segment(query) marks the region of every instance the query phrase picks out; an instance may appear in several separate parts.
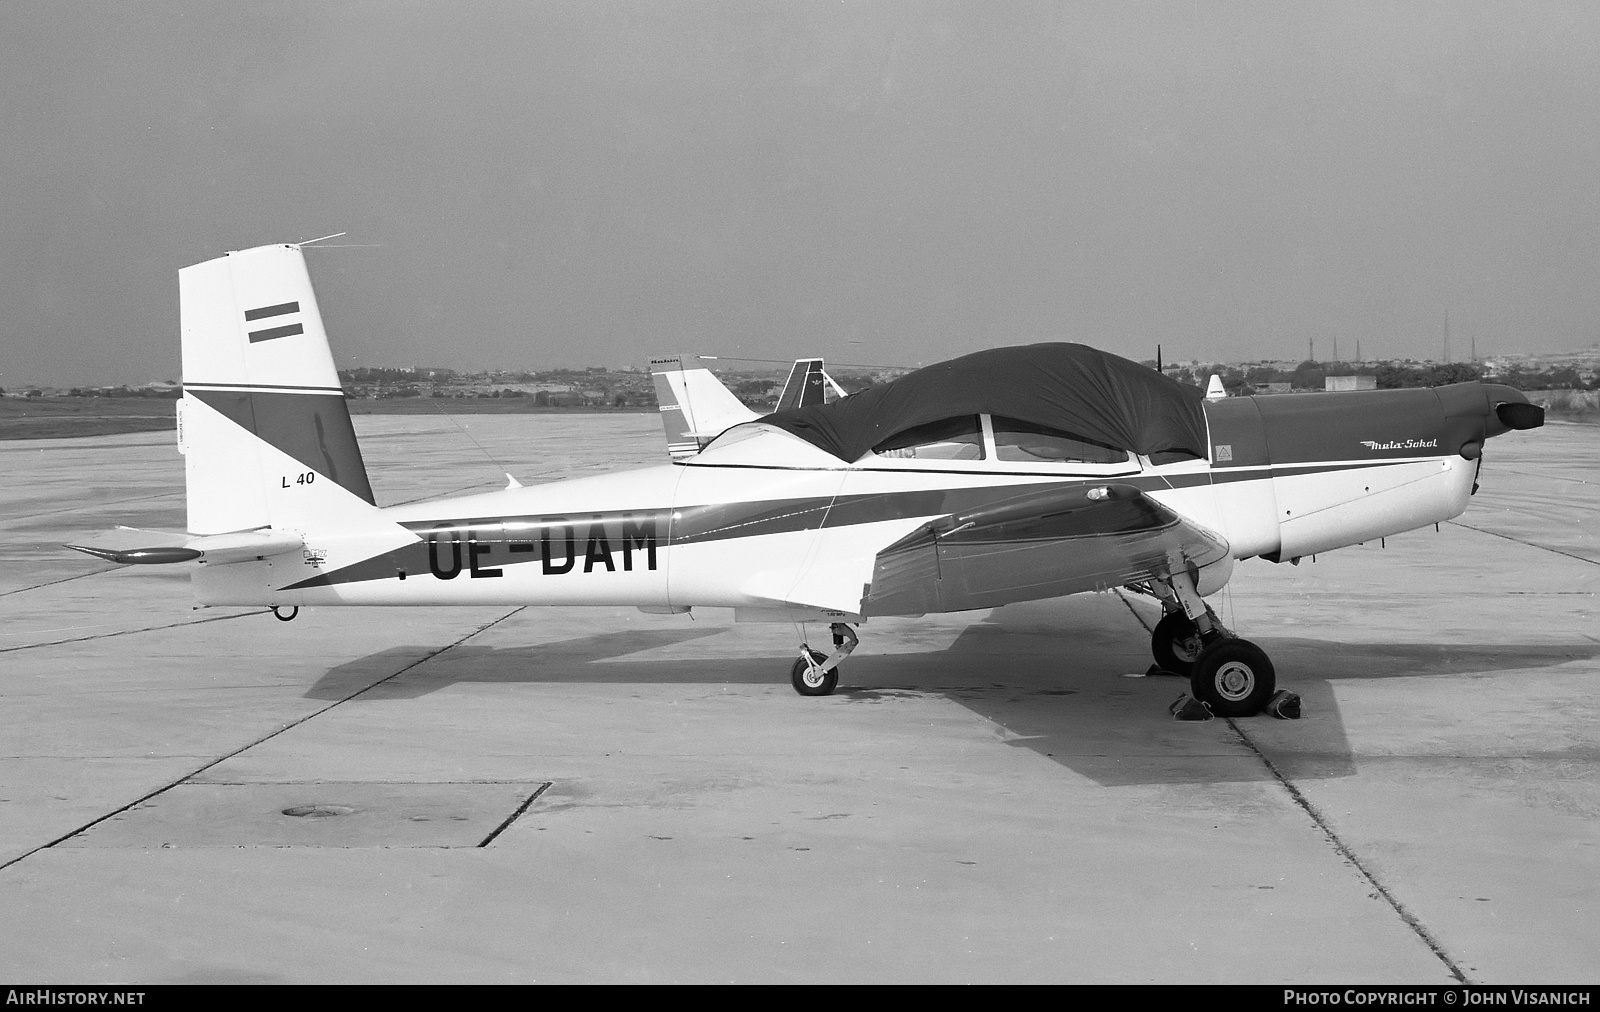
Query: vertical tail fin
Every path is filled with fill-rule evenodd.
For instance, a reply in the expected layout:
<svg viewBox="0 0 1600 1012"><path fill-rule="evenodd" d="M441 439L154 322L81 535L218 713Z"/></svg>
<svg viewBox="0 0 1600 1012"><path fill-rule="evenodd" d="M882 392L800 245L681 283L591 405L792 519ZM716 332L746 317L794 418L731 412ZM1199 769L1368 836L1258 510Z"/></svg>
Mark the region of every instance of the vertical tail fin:
<svg viewBox="0 0 1600 1012"><path fill-rule="evenodd" d="M650 363L669 452L674 459L693 455L718 435L733 425L752 420L759 416L747 408L706 368L685 366L692 356L680 355L666 358L652 359Z"/></svg>
<svg viewBox="0 0 1600 1012"><path fill-rule="evenodd" d="M193 534L213 534L267 527L301 531L312 524L325 528L372 515L374 500L301 250L293 245L273 245L235 252L179 271L184 396L179 407L179 444L186 457L188 529Z"/></svg>
<svg viewBox="0 0 1600 1012"><path fill-rule="evenodd" d="M824 403L826 389L822 358L796 360L776 405L775 411Z"/></svg>

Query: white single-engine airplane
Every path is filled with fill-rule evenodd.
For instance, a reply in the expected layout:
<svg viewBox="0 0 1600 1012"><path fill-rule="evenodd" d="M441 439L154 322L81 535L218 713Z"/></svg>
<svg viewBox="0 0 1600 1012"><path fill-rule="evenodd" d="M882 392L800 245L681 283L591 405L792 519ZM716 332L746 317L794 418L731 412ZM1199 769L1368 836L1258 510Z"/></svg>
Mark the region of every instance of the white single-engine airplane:
<svg viewBox="0 0 1600 1012"><path fill-rule="evenodd" d="M830 403L794 408L731 427L694 456L656 467L387 508L375 504L300 248L280 244L235 252L179 271L183 370L178 437L186 468L188 533L147 548L89 553L120 563L196 562L191 584L201 605L267 605L286 620L306 605L632 605L653 613L683 613L696 606L733 607L737 619L829 623L835 648L826 654L801 643L791 682L804 695L831 693L863 620L974 609L1119 587L1157 597L1166 612L1151 637L1158 665L1190 676L1193 694L1221 716L1257 713L1275 690L1273 665L1259 648L1224 629L1203 599L1227 584L1236 558L1285 561L1455 518L1466 508L1487 437L1543 424L1543 411L1510 387L1472 382L1437 388L1213 400L1150 369L1078 344L1041 344L976 352Z"/></svg>

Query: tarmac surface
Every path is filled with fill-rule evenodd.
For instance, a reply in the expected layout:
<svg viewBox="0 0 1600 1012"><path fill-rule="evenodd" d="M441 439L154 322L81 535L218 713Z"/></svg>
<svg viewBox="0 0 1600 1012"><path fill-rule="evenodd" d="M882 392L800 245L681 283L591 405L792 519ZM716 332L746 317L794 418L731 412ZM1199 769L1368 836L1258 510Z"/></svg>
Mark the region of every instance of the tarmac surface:
<svg viewBox="0 0 1600 1012"><path fill-rule="evenodd" d="M32 983L291 982L979 982L1592 983L1600 979L1600 621L1600 428L1558 423L1488 443L1479 494L1459 521L1287 566L1247 561L1215 602L1225 621L1272 656L1282 685L1303 695L1305 718L1175 723L1167 709L1187 683L1145 676L1153 604L1112 593L867 625L833 697L801 698L787 684L794 628L733 624L727 612L650 617L629 609L309 609L287 624L258 609L192 609L184 567L111 567L58 547L115 525L182 529L182 464L169 433L0 443L0 869L0 977ZM665 454L654 416L357 417L372 480L382 504L503 485L503 469L528 482L658 462Z"/></svg>

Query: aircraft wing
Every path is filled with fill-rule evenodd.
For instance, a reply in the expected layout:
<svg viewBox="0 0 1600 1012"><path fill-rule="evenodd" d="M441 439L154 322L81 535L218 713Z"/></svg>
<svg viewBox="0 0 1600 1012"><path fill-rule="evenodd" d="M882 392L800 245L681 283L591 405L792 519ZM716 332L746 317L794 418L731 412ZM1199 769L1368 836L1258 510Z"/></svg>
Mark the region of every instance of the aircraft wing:
<svg viewBox="0 0 1600 1012"><path fill-rule="evenodd" d="M1008 603L1118 587L1177 570L1195 570L1226 558L1231 548L1223 537L1170 510L1131 485L1113 483L1036 491L930 521L877 553L865 606L866 615L894 615L995 607Z"/></svg>

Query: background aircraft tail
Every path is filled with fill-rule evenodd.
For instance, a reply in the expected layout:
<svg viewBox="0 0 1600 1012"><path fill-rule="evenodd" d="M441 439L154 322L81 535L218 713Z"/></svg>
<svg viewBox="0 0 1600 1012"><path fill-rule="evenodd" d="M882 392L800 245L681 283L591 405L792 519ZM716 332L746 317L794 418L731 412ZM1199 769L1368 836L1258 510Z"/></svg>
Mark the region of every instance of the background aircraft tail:
<svg viewBox="0 0 1600 1012"><path fill-rule="evenodd" d="M650 364L663 425L666 432L669 453L675 458L692 455L729 427L759 417L746 407L706 367L687 364L698 360L692 355L679 355L651 360Z"/></svg>
<svg viewBox="0 0 1600 1012"><path fill-rule="evenodd" d="M824 403L825 399L827 378L823 370L823 359L798 359L794 364L774 410L778 411Z"/></svg>
<svg viewBox="0 0 1600 1012"><path fill-rule="evenodd" d="M680 355L652 360L650 364L670 454L676 459L695 454L719 434L735 424L753 420L760 415L748 409L707 368L686 364L698 360L695 356ZM796 360L786 381L774 411L823 403L830 386L840 398L845 394L823 370L823 358Z"/></svg>
<svg viewBox="0 0 1600 1012"><path fill-rule="evenodd" d="M178 439L185 461L189 533L207 535L273 527L283 530L327 529L373 516L374 499L300 247L274 244L232 253L179 271L183 396L179 405Z"/></svg>

